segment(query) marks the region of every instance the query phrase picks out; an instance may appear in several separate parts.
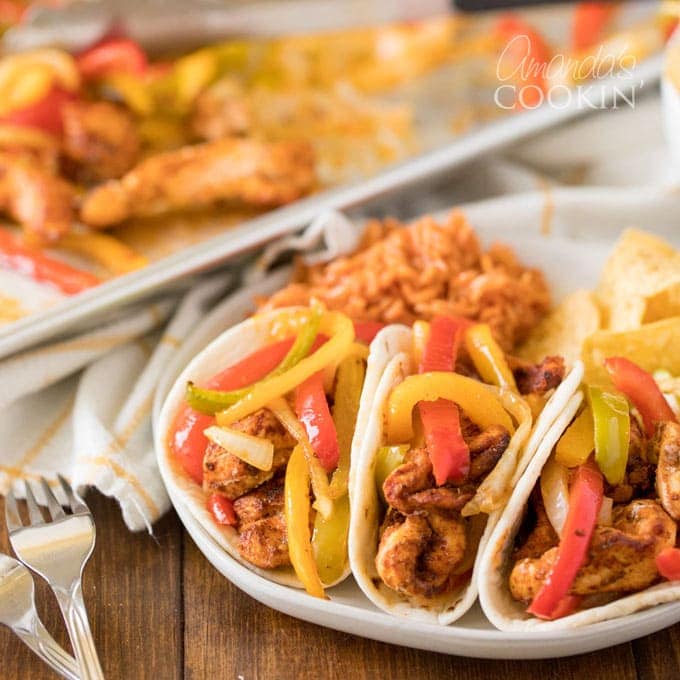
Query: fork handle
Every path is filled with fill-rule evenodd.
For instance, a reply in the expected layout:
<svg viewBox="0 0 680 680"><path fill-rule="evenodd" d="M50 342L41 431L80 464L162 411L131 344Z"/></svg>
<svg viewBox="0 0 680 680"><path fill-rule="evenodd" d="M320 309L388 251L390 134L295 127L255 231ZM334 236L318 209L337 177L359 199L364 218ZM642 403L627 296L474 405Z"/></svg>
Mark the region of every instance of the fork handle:
<svg viewBox="0 0 680 680"><path fill-rule="evenodd" d="M79 668L81 680L104 680L103 674L90 628L86 609L82 594L81 583L79 579L69 592L55 590L75 654Z"/></svg>
<svg viewBox="0 0 680 680"><path fill-rule="evenodd" d="M75 661L51 636L38 619L32 622L32 630L28 631L20 626L12 629L19 638L36 654L55 671L68 680L79 680L78 666Z"/></svg>

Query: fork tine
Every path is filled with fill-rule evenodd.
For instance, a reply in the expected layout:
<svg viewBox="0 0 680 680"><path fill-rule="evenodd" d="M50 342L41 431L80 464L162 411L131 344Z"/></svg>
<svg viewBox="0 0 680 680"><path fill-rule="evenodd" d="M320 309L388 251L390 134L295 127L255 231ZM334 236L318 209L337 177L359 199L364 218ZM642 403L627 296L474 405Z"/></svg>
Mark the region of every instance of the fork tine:
<svg viewBox="0 0 680 680"><path fill-rule="evenodd" d="M51 515L52 520L62 519L66 516L60 504L54 494L47 481L43 476L40 479L41 484L46 500L49 514Z"/></svg>
<svg viewBox="0 0 680 680"><path fill-rule="evenodd" d="M31 486L28 480L24 480L24 483L26 495L26 500L30 524L40 524L45 522L36 500Z"/></svg>
<svg viewBox="0 0 680 680"><path fill-rule="evenodd" d="M62 487L66 495L72 511L74 512L89 512L89 509L85 503L74 492L70 484L62 475L58 474L57 476Z"/></svg>
<svg viewBox="0 0 680 680"><path fill-rule="evenodd" d="M23 527L23 523L18 508L16 499L12 490L10 489L5 499L5 518L8 531L11 533Z"/></svg>

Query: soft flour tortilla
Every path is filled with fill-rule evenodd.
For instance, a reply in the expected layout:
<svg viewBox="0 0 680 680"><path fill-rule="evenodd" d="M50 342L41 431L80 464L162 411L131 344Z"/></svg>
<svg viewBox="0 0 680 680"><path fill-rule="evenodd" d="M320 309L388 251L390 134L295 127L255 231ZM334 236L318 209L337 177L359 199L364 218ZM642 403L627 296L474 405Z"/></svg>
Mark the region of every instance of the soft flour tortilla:
<svg viewBox="0 0 680 680"><path fill-rule="evenodd" d="M180 499L206 532L232 557L247 568L270 580L289 586L303 587L291 567L267 570L258 568L242 558L237 550L238 534L233 527L217 525L205 507L206 495L202 488L187 476L175 460L169 446L169 435L177 413L184 401L186 383L191 380L201 385L222 369L232 365L270 341L270 327L281 320L281 315L299 308L286 308L253 317L227 330L213 341L190 362L175 381L160 411L155 432L155 442L158 462L166 484L173 496ZM353 450L361 428L367 421L360 408L353 444ZM350 572L349 561L346 570L340 579L325 586L330 587L345 579ZM362 404L373 402L370 398L362 396Z"/></svg>
<svg viewBox="0 0 680 680"><path fill-rule="evenodd" d="M577 412L584 395L579 391L570 398L564 410L554 422L515 490L494 530L482 557L478 578L478 583L481 606L492 624L503 631L525 631L529 630L546 631L574 628L620 617L655 605L680 599L680 584L667 582L656 585L637 593L623 597L606 605L595 607L552 621L545 621L528 615L523 605L512 598L508 586L509 560L514 544L514 540L524 518L530 495L551 452Z"/></svg>
<svg viewBox="0 0 680 680"><path fill-rule="evenodd" d="M412 350L412 331L404 326L390 326L380 332L371 345L364 393L366 397L374 396L367 422L363 424L361 440L354 438L359 447L353 456L350 483L352 510L349 538L349 555L353 574L362 591L376 606L389 613L424 622L447 625L461 617L473 604L477 596L477 577L485 547L502 513L500 509L489 515L479 545L470 582L459 590L432 600L429 606L417 605L384 584L378 575L374 560L377 554L381 504L374 481L377 452L382 444L385 415L384 410L390 393L404 378L413 373ZM583 369L578 365L565 379L549 400L537 421L519 457L509 485L516 483L554 421L564 409L565 405L580 383Z"/></svg>

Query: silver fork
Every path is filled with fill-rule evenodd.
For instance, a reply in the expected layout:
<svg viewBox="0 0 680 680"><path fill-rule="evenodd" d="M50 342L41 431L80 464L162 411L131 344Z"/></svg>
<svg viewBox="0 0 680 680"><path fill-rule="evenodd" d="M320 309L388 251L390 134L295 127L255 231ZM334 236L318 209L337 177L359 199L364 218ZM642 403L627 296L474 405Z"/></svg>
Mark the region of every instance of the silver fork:
<svg viewBox="0 0 680 680"><path fill-rule="evenodd" d="M78 669L75 661L50 635L39 618L36 610L34 598L34 581L28 569L18 561L0 552L0 623L8 627L34 652L58 673L69 680L79 680Z"/></svg>
<svg viewBox="0 0 680 680"><path fill-rule="evenodd" d="M58 478L66 495L72 514L66 515L45 479L41 477L41 484L47 505L45 509L50 521L45 521L30 484L25 481L26 497L29 522L25 527L19 513L15 496L11 491L6 497L5 512L11 545L18 558L26 565L45 579L54 592L62 612L73 648L82 680L99 680L104 678L90 629L82 593L82 575L83 569L93 550L95 539L95 525L88 507L73 491L69 483L59 474Z"/></svg>

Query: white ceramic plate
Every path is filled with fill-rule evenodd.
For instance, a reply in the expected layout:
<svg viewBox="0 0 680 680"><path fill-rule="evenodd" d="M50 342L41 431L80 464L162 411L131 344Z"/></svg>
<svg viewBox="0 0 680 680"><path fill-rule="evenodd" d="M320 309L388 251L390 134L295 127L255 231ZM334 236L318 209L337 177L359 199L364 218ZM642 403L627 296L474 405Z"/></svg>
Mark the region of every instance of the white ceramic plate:
<svg viewBox="0 0 680 680"><path fill-rule="evenodd" d="M330 628L386 642L443 653L475 657L505 659L532 659L564 656L583 653L611 646L649 634L680 621L680 602L664 605L614 620L578 629L548 633L504 633L493 628L477 605L455 624L446 627L408 621L381 612L365 598L351 577L342 584L328 591L330 600L321 601L302 592L264 579L230 557L224 551L194 517L168 481L167 463L159 450L159 465L173 504L188 532L207 559L227 578L239 588L264 604L287 614ZM513 246L522 260L544 270L557 300L569 290L594 286L613 239L612 232L604 228L599 234L589 229L588 237L601 237L586 243L581 239L569 238L566 234L583 226L583 222L563 225L559 235L540 236L532 225L541 212L538 195L511 198L502 211L506 219L499 219L496 202L470 206L468 213L484 241L501 239ZM234 302L225 301L210 316L182 348L175 362L170 366L157 396L155 411L156 419L162 401L184 366L223 328L232 323ZM557 192L552 199L556 213L569 208L572 192ZM510 224L525 212L523 235L519 238ZM586 216L592 220L598 220L598 212L608 208L600 202ZM242 317L247 298L241 293L235 302Z"/></svg>

